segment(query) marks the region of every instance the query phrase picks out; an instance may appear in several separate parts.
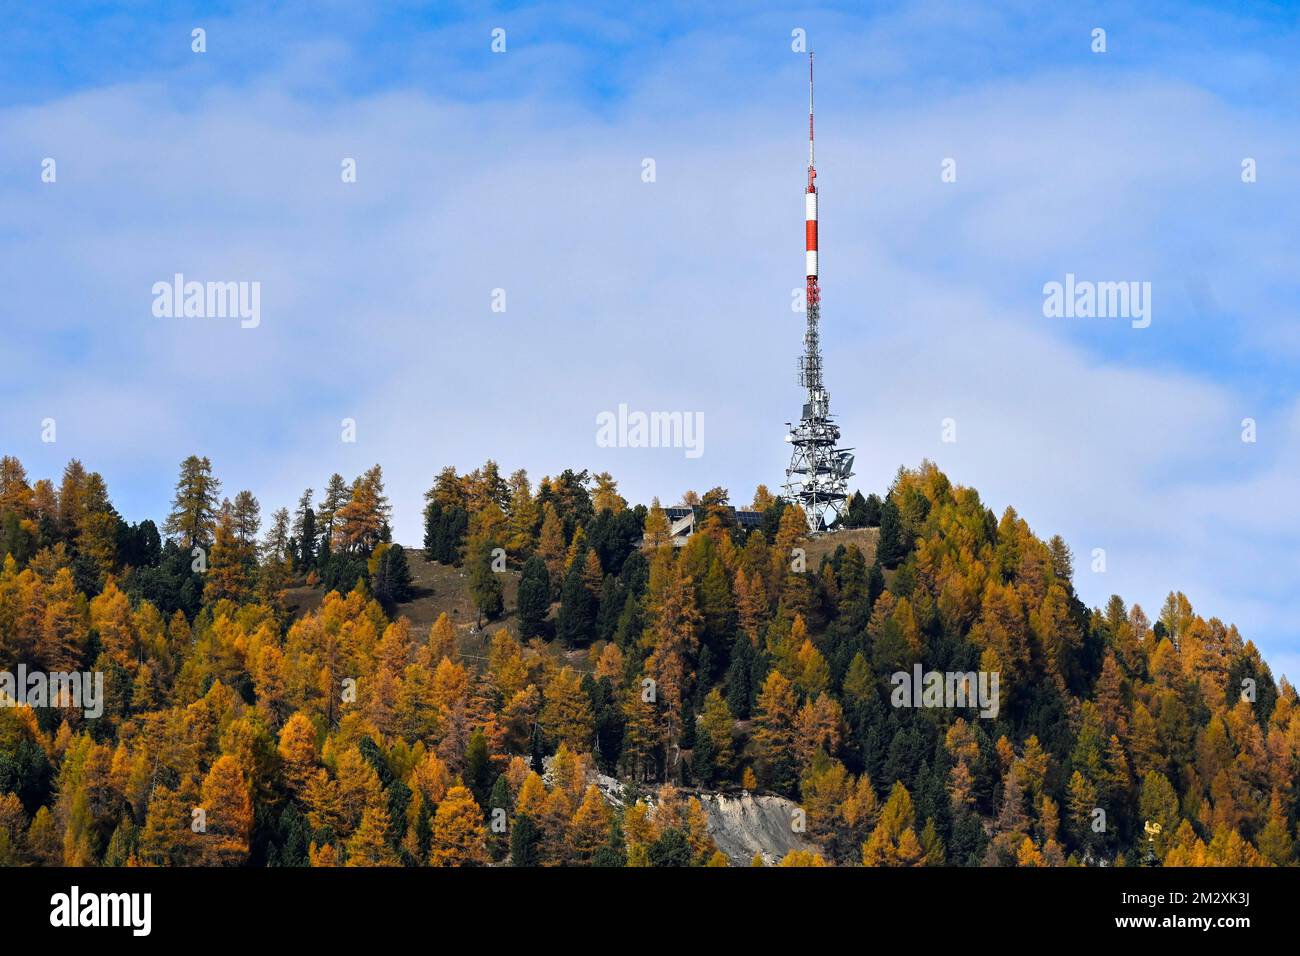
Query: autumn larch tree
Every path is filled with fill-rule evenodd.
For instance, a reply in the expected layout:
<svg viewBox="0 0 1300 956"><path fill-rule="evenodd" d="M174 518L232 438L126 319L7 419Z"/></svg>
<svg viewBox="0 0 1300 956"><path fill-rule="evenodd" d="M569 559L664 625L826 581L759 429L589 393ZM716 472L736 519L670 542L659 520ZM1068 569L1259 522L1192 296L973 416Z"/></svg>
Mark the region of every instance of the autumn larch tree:
<svg viewBox="0 0 1300 956"><path fill-rule="evenodd" d="M206 829L199 833L197 842L201 859L205 864L230 866L242 864L247 858L253 819L253 809L247 782L234 756L222 755L213 765L202 785L201 802Z"/></svg>
<svg viewBox="0 0 1300 956"><path fill-rule="evenodd" d="M754 738L760 758L760 767L769 786L781 793L791 794L797 780L797 768L795 730L797 703L792 684L775 669L768 674L758 698Z"/></svg>
<svg viewBox="0 0 1300 956"><path fill-rule="evenodd" d="M381 541L391 510L385 495L381 468L377 463L353 482L348 501L335 513L333 550L368 555ZM327 502L332 490L327 489Z"/></svg>
<svg viewBox="0 0 1300 956"><path fill-rule="evenodd" d="M465 866L486 865L487 856L482 812L468 789L462 786L455 786L450 789L438 808L433 820L430 864L434 866Z"/></svg>

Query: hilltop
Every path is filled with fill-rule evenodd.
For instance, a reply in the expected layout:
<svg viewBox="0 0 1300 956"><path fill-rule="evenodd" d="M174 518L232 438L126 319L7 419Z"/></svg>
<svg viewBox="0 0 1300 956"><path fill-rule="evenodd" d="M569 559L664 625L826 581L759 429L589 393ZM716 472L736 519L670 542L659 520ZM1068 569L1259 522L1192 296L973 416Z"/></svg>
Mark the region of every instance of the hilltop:
<svg viewBox="0 0 1300 956"><path fill-rule="evenodd" d="M1300 724L1294 687L1275 679L1249 640L1175 591L1154 616L1114 595L1103 608L1086 608L1073 589L1073 557L1059 536L1043 540L1009 507L999 516L928 462L900 474L884 495L854 495L841 531L810 537L804 513L757 489L758 528L739 528L725 488L687 496L698 517L688 540L673 543L663 509L624 501L612 476L567 470L534 486L523 471L502 478L492 462L466 475L444 468L426 495L424 540L411 548L392 543L380 466L348 483L338 475L262 525L260 504L248 490L224 499L209 461L186 459L167 521L126 524L113 509L104 478L72 462L60 481L30 481L16 459L0 459L0 660L6 666L103 675L103 714L66 706L0 709L0 862L80 865L733 865L749 854L785 865L1218 865L1295 864ZM200 834L183 825L189 807L205 807L209 827Z"/></svg>

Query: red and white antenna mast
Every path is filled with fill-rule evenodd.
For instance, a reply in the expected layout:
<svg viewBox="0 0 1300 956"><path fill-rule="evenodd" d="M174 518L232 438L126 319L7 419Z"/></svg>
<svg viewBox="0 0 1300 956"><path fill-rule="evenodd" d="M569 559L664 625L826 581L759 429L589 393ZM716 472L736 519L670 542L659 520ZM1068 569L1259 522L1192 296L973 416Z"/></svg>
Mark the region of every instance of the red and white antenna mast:
<svg viewBox="0 0 1300 956"><path fill-rule="evenodd" d="M808 177L805 202L806 216L806 267L808 305L812 305L818 301L817 279L818 275L818 258L817 191L815 181L816 176L814 148L814 106L813 55L810 51L809 58L809 152Z"/></svg>
<svg viewBox="0 0 1300 956"><path fill-rule="evenodd" d="M805 192L806 322L803 353L799 360L799 381L807 393L800 422L792 428L786 439L793 447L784 485L787 499L804 507L812 533L820 532L834 526L847 500L847 486L854 460L851 449L839 448L840 431L829 412L829 395L824 386L819 329L820 310L818 244L818 204L814 144L813 54L809 52L809 145L807 183Z"/></svg>

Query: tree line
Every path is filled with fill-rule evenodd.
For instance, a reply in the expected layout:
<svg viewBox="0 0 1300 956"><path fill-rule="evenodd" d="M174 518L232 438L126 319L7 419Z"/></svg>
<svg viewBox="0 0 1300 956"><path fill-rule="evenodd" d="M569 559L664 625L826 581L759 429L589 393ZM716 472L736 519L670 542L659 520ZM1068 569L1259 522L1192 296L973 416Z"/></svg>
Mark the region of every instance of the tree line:
<svg viewBox="0 0 1300 956"><path fill-rule="evenodd" d="M710 837L701 792L731 790L781 797L801 812L807 849L788 855L784 865L1294 865L1300 732L1295 692L1230 625L1197 615L1182 593L1168 595L1155 621L1117 596L1091 610L1074 594L1072 556L1060 537L1043 542L1011 508L999 516L929 463L899 473L885 495L853 496L843 525L860 530L822 540L816 563L804 513L759 487L749 508L764 515L759 529L741 529L724 488L682 497L699 515L696 534L674 543L660 503L630 506L609 474L567 470L533 485L523 470L504 478L493 461L467 474L444 468L425 496L423 554L411 557L392 539L381 468L304 493L294 511L278 508L263 534L258 500L247 490L226 498L207 458L186 458L164 522L126 523L112 507L103 478L72 461L59 483L30 481L17 459L0 459L0 665L103 672L107 702L98 720L68 708L0 708L0 861L11 864L128 865L728 865ZM995 718L946 707L894 707L890 676L919 664L927 671L999 673L1002 699ZM401 611L411 594L411 559L459 567L485 628L455 625L444 613L422 634ZM285 595L314 588L320 602L299 612ZM501 581L519 579L511 607Z"/></svg>

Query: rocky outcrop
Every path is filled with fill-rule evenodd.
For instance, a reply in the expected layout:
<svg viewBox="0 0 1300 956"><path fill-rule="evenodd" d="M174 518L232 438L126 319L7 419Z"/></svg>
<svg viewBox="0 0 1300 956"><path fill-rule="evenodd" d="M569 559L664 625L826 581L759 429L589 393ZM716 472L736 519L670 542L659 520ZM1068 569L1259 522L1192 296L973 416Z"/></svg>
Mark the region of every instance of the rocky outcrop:
<svg viewBox="0 0 1300 956"><path fill-rule="evenodd" d="M819 850L795 829L798 805L789 799L772 795L759 795L746 791L730 793L702 792L696 794L709 815L709 831L718 847L734 865L750 865L755 853L760 854L767 865L773 865L793 850Z"/></svg>
<svg viewBox="0 0 1300 956"><path fill-rule="evenodd" d="M720 792L684 788L679 791L682 795L697 798L707 813L709 832L718 848L734 866L749 866L757 853L767 865L774 865L794 850L822 851L797 830L799 804L784 797L741 791ZM593 772L587 780L596 785L606 802L621 809L630 801L627 785L613 777ZM652 816L657 804L655 790L648 788L638 792L638 798L648 803ZM552 758L545 758L543 778L549 786L553 783L550 775Z"/></svg>

